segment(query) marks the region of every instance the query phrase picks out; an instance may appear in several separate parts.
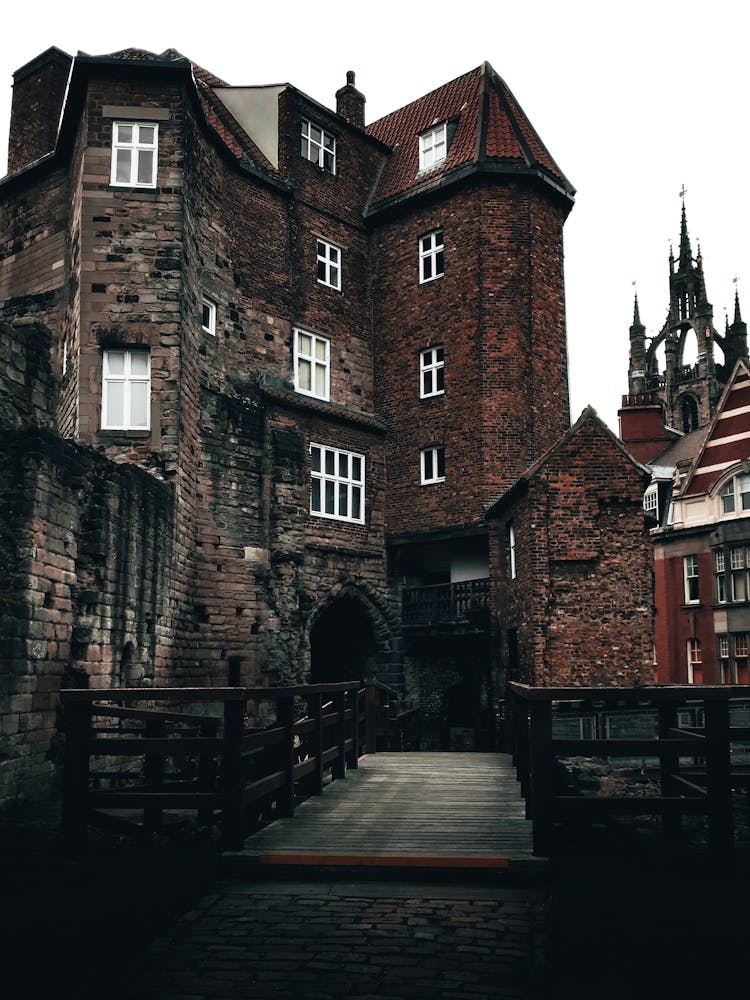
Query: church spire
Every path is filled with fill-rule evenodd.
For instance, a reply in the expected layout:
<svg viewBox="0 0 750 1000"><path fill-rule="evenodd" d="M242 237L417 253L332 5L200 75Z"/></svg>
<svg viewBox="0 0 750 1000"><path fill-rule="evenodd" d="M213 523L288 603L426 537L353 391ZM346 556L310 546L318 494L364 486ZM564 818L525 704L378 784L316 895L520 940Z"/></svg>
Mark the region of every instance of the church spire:
<svg viewBox="0 0 750 1000"><path fill-rule="evenodd" d="M681 225L679 264L680 270L685 270L691 267L692 263L692 254L689 236L687 227L685 201L684 198L685 190L684 185L681 193L682 199Z"/></svg>
<svg viewBox="0 0 750 1000"><path fill-rule="evenodd" d="M634 297L633 327L640 327L642 326L640 318L638 298L637 291Z"/></svg>
<svg viewBox="0 0 750 1000"><path fill-rule="evenodd" d="M738 288L735 288L734 318L734 325L742 322L738 292Z"/></svg>

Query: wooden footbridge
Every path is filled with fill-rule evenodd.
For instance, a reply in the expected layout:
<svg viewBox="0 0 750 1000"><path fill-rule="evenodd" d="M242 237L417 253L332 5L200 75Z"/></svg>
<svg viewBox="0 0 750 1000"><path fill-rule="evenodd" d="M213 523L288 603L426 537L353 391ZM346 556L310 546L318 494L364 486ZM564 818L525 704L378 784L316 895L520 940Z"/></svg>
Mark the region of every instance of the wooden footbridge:
<svg viewBox="0 0 750 1000"><path fill-rule="evenodd" d="M62 693L66 738L63 808L63 838L72 849L83 845L90 825L146 837L162 830L166 813L191 811L203 825L219 825L225 850L260 865L373 866L501 870L555 854L556 831L572 821L588 823L613 815L658 816L667 837L678 838L683 815L704 816L710 849L721 855L731 851L734 834L733 794L750 786L750 769L733 760L732 749L750 742L750 729L731 725L731 705L750 700L750 687L546 689L509 685L506 723L507 753L419 753L404 718L394 718L389 706L393 692L381 684L347 683L276 688L67 690ZM657 794L579 795L565 787L559 760L573 756L648 759L656 777ZM653 713L654 733L640 738L555 738L554 704L610 704ZM702 725L684 723L687 705Z"/></svg>

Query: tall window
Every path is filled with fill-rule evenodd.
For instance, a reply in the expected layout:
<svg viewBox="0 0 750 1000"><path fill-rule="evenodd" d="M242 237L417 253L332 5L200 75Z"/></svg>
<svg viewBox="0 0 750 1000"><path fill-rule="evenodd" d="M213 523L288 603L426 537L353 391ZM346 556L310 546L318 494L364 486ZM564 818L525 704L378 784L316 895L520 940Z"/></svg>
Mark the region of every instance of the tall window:
<svg viewBox="0 0 750 1000"><path fill-rule="evenodd" d="M117 186L152 188L156 186L157 165L158 126L154 124L144 124L133 122L113 122L113 131L110 184Z"/></svg>
<svg viewBox="0 0 750 1000"><path fill-rule="evenodd" d="M148 430L150 426L150 357L148 351L133 349L108 349L103 352L102 429Z"/></svg>
<svg viewBox="0 0 750 1000"><path fill-rule="evenodd" d="M507 533L507 537L509 564L509 574L511 579L516 579L516 546L514 526L512 522L508 524Z"/></svg>
<svg viewBox="0 0 750 1000"><path fill-rule="evenodd" d="M325 400L329 400L329 343L327 339L300 329L294 329L294 371L296 391Z"/></svg>
<svg viewBox="0 0 750 1000"><path fill-rule="evenodd" d="M336 173L336 141L335 137L307 119L303 119L301 123L301 155L306 159L316 164L325 171L334 174Z"/></svg>
<svg viewBox="0 0 750 1000"><path fill-rule="evenodd" d="M723 549L719 549L714 552L714 598L717 603L726 603L727 599L726 576L725 578L726 564L725 554Z"/></svg>
<svg viewBox="0 0 750 1000"><path fill-rule="evenodd" d="M690 638L687 642L687 662L688 684L698 684L703 682L702 650L700 640L696 638Z"/></svg>
<svg viewBox="0 0 750 1000"><path fill-rule="evenodd" d="M311 443L310 447L311 465L311 489L310 512L317 516L364 524L365 459L363 455Z"/></svg>
<svg viewBox="0 0 750 1000"><path fill-rule="evenodd" d="M645 513L654 518L658 518L658 487L656 483L652 483L645 492L643 500L643 506Z"/></svg>
<svg viewBox="0 0 750 1000"><path fill-rule="evenodd" d="M445 461L444 448L441 446L435 446L421 450L420 454L421 484L430 484L445 481Z"/></svg>
<svg viewBox="0 0 750 1000"><path fill-rule="evenodd" d="M723 515L743 511L750 510L750 474L743 473L734 477L719 493Z"/></svg>
<svg viewBox="0 0 750 1000"><path fill-rule="evenodd" d="M446 158L447 148L447 134L446 123L442 123L419 136L419 167L420 171L428 170L442 162Z"/></svg>
<svg viewBox="0 0 750 1000"><path fill-rule="evenodd" d="M428 348L420 353L420 398L444 394L444 350L442 346Z"/></svg>
<svg viewBox="0 0 750 1000"><path fill-rule="evenodd" d="M684 580L684 589L685 603L697 603L699 600L698 557L697 555L688 555L683 558Z"/></svg>
<svg viewBox="0 0 750 1000"><path fill-rule="evenodd" d="M750 561L748 557L748 548L744 546L731 547L729 552L730 570L730 600L736 602L744 602L750 600L750 582L748 578L750 570Z"/></svg>
<svg viewBox="0 0 750 1000"><path fill-rule="evenodd" d="M202 328L203 332L215 336L216 332L216 324L217 308L216 303L206 296L202 296Z"/></svg>
<svg viewBox="0 0 750 1000"><path fill-rule="evenodd" d="M748 684L750 647L747 632L729 634L721 634L717 636L717 655L719 670L719 682L727 684Z"/></svg>
<svg viewBox="0 0 750 1000"><path fill-rule="evenodd" d="M317 239L317 282L337 290L341 290L341 253L340 248L321 239Z"/></svg>
<svg viewBox="0 0 750 1000"><path fill-rule="evenodd" d="M428 282L442 276L444 272L444 243L442 230L436 230L421 237L419 241L419 265L420 283Z"/></svg>

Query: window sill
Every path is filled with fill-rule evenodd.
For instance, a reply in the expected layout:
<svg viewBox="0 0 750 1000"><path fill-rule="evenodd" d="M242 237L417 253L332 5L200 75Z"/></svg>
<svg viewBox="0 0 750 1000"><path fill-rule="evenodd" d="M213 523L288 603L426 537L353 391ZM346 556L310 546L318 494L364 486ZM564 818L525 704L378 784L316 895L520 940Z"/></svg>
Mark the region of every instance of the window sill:
<svg viewBox="0 0 750 1000"><path fill-rule="evenodd" d="M150 438L152 433L151 429L145 429L141 428L135 429L121 428L123 429L105 428L101 428L99 432L101 436L109 438L121 437L145 439Z"/></svg>

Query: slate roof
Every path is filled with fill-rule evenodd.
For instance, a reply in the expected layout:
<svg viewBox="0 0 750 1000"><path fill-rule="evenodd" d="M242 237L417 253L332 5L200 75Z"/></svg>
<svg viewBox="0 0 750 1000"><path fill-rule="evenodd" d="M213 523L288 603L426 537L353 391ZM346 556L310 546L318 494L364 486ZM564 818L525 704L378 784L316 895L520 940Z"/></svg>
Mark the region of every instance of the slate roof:
<svg viewBox="0 0 750 1000"><path fill-rule="evenodd" d="M393 150L371 202L373 206L436 187L449 177L468 168L482 165L509 172L538 172L572 200L574 190L544 145L508 87L487 62L368 126L366 132L384 143ZM445 121L456 125L444 162L420 174L418 135Z"/></svg>

